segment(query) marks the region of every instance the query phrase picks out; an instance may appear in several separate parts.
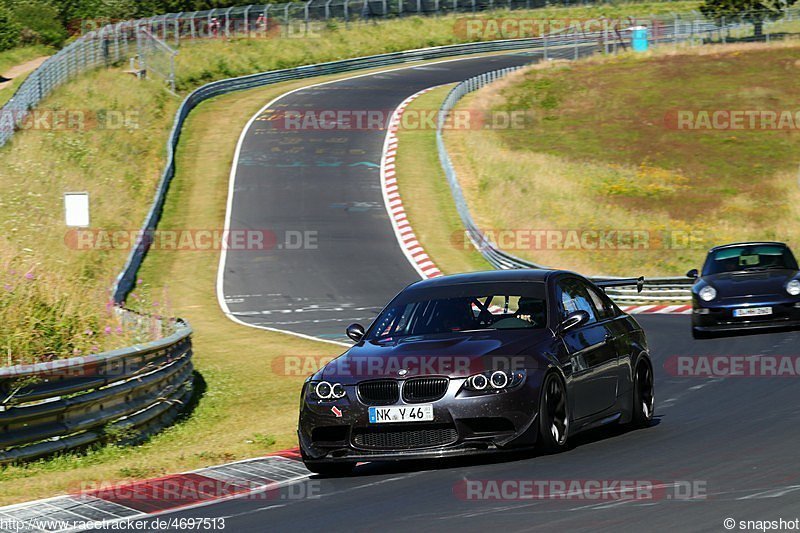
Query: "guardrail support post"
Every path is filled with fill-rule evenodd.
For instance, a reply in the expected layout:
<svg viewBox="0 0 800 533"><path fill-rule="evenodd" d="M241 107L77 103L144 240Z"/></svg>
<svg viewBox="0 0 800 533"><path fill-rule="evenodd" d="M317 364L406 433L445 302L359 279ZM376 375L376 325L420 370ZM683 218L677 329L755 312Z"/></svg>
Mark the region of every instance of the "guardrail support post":
<svg viewBox="0 0 800 533"><path fill-rule="evenodd" d="M576 27L573 34L574 48L574 58L576 61L579 57L578 36L578 32L577 27Z"/></svg>
<svg viewBox="0 0 800 533"><path fill-rule="evenodd" d="M546 31L543 35L543 58L545 61L548 60L548 35Z"/></svg>

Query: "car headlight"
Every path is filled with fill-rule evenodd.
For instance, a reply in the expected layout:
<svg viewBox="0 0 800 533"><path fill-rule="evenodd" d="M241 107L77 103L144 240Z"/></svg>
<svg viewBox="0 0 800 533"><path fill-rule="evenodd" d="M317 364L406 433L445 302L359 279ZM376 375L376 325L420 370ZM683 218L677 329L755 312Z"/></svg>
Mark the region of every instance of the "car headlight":
<svg viewBox="0 0 800 533"><path fill-rule="evenodd" d="M713 300L717 295L717 290L710 286L705 286L699 291L699 295L702 300L708 302Z"/></svg>
<svg viewBox="0 0 800 533"><path fill-rule="evenodd" d="M800 295L800 280L794 279L787 283L786 290L790 295L795 296Z"/></svg>
<svg viewBox="0 0 800 533"><path fill-rule="evenodd" d="M343 398L346 394L344 387L339 383L332 383L325 381L320 381L318 382L310 382L307 388L307 395L309 400L318 401L330 401Z"/></svg>
<svg viewBox="0 0 800 533"><path fill-rule="evenodd" d="M511 371L495 370L473 375L465 380L464 389L475 392L498 392L512 389L518 386L525 380L526 374L525 370Z"/></svg>

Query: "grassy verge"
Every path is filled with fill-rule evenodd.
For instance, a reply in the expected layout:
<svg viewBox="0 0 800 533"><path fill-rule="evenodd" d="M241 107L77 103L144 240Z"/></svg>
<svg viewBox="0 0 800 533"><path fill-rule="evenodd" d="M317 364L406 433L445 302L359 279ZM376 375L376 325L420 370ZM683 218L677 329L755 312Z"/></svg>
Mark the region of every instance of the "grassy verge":
<svg viewBox="0 0 800 533"><path fill-rule="evenodd" d="M411 225L421 244L437 266L446 274L491 269L490 265L467 243L464 247L463 226L458 216L450 189L440 164L436 147L436 132L434 128L423 127L419 128L401 128L398 132L398 149L396 161L398 187ZM439 107L453 85L448 85L431 91L414 100L407 108L406 114L423 117Z"/></svg>
<svg viewBox="0 0 800 533"><path fill-rule="evenodd" d="M488 26L468 32L465 24L468 19L530 19L535 21L588 19L603 17L618 19L630 16L642 16L687 12L698 7L700 2L683 0L667 2L650 2L613 3L568 7L553 7L515 11L501 10L469 15L434 17L410 17L377 22L345 25L340 22L331 21L321 28L314 29L308 36L299 35L295 38L241 38L229 40L222 39L190 42L182 46L181 52L177 57L177 87L184 89L219 78L360 56L483 40L536 36L540 28L533 23L530 33L515 33L504 35Z"/></svg>
<svg viewBox="0 0 800 533"><path fill-rule="evenodd" d="M43 56L52 55L53 49L49 47L41 45L35 45L16 48L0 52L0 75L4 74L9 69L15 66Z"/></svg>
<svg viewBox="0 0 800 533"><path fill-rule="evenodd" d="M51 55L53 52L52 48L40 45L17 48L0 53L0 75L12 78L12 81L0 86L0 106L4 105L14 94L18 88L30 74L30 72L17 73L13 70L39 57Z"/></svg>
<svg viewBox="0 0 800 533"><path fill-rule="evenodd" d="M89 192L92 229L134 231L139 228L150 203L164 162L165 136L179 103L157 83L140 82L116 69L93 72L59 88L0 152L0 278L4 283L3 312L18 316L18 320L0 322L0 342L11 363L67 356L126 344L129 339L112 334L96 337L97 328L107 317L108 290L125 259L128 249L102 245L98 240L80 244L64 224L63 192L84 191ZM30 317L31 302L24 291L10 288L25 286L23 276L29 273L35 277L34 283L49 285L51 296L48 307L70 309L53 328ZM54 337L46 349L35 349L42 337Z"/></svg>
<svg viewBox="0 0 800 533"><path fill-rule="evenodd" d="M537 230L572 230L579 235L587 230L644 232L646 245L638 250L599 250L566 241L538 249L519 237L512 252L548 264L591 273L629 274L632 263L647 275L677 275L700 263L708 246L725 242L755 239L800 241L797 176L800 136L796 129L697 130L675 127L677 111L752 110L793 110L798 97L796 56L800 45L790 42L776 45L746 45L655 52L640 56L625 55L534 67L465 98L459 108L481 113L521 111L527 114L526 128L513 130L447 131L446 139L474 215L483 228L514 231L521 236Z"/></svg>

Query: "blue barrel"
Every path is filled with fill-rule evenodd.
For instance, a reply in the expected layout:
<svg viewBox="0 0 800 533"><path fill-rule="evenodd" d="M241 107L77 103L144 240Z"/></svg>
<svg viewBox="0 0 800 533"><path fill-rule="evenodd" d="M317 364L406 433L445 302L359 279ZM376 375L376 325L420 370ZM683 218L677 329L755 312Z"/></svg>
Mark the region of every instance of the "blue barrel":
<svg viewBox="0 0 800 533"><path fill-rule="evenodd" d="M636 26L631 28L631 43L633 51L638 52L644 52L648 50L649 43L648 34L649 32L647 27L641 26Z"/></svg>

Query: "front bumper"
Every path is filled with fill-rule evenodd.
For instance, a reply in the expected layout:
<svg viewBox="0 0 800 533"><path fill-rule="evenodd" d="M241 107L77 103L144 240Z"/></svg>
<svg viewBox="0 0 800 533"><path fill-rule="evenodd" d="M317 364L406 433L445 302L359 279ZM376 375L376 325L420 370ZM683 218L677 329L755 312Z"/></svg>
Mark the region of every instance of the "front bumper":
<svg viewBox="0 0 800 533"><path fill-rule="evenodd" d="M791 299L767 300L739 299L727 302L701 302L695 298L693 304L692 325L698 331L708 332L717 331L755 330L760 329L800 327L800 302L795 298ZM733 314L735 309L752 308L758 307L772 307L771 315L747 317L735 317Z"/></svg>
<svg viewBox="0 0 800 533"><path fill-rule="evenodd" d="M541 372L528 370L526 381L516 389L506 392L480 395L466 394L461 390L464 379L451 379L444 397L434 402L424 402L433 405L434 421L411 423L407 422L374 424L369 423L368 406L357 397L355 385L345 387L347 396L338 401L316 402L303 401L298 428L298 438L305 462L352 462L439 458L491 452L519 446L530 446L535 443L537 415ZM394 405L421 405L406 404L401 400ZM333 407L342 415L337 417Z"/></svg>

